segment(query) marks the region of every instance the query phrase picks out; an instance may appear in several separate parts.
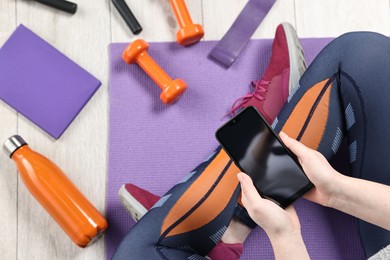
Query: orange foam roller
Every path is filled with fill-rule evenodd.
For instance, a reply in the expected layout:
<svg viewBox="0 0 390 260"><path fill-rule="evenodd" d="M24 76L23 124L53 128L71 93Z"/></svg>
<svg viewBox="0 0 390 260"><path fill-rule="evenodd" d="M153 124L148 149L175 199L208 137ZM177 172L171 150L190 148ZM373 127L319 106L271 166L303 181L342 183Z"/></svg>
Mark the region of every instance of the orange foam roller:
<svg viewBox="0 0 390 260"><path fill-rule="evenodd" d="M204 30L200 24L195 24L193 23L184 0L170 0L170 3L173 9L180 28L176 35L178 43L183 46L187 46L193 44L197 42L202 38L204 34Z"/></svg>
<svg viewBox="0 0 390 260"><path fill-rule="evenodd" d="M175 101L183 94L187 87L187 85L182 79L178 79L172 80L167 74L151 57L147 52L149 45L143 39L138 39L129 44L125 50L122 55L123 60L128 64L137 63L153 80L160 87L162 91L160 98L166 105Z"/></svg>

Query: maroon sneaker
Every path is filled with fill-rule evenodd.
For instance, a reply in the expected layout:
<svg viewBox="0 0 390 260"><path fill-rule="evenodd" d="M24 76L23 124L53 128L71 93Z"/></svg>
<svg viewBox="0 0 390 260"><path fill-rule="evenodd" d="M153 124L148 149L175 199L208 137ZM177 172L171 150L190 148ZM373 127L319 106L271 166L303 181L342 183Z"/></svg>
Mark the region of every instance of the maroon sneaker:
<svg viewBox="0 0 390 260"><path fill-rule="evenodd" d="M129 183L122 185L118 193L120 199L124 207L136 222L145 215L148 210L161 198L154 194L135 185Z"/></svg>
<svg viewBox="0 0 390 260"><path fill-rule="evenodd" d="M230 114L235 114L240 108L244 108L250 106L254 106L265 118L270 124L274 121L290 94L294 92L298 85L298 82L301 76L306 69L306 64L303 52L298 39L295 29L288 23L282 23L277 27L274 40L272 46L272 52L270 61L264 74L260 80L253 81L252 84L254 91L238 99L234 103Z"/></svg>

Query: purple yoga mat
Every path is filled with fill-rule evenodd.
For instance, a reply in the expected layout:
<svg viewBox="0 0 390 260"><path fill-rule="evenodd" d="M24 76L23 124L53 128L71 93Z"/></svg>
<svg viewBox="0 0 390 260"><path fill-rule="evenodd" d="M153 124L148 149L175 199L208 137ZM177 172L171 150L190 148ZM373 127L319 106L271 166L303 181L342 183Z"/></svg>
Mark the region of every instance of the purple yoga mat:
<svg viewBox="0 0 390 260"><path fill-rule="evenodd" d="M107 215L109 226L106 236L106 253L108 259L112 256L122 239L134 223L122 207L117 195L120 186L125 183L133 183L161 196L208 156L218 144L214 136L216 129L224 123L223 115L228 111L235 100L249 91L249 85L252 80L260 78L266 67L270 57L272 40L251 40L239 58L228 71L207 59L208 54L216 42L201 42L185 49L174 43L151 43L149 53L172 78L182 78L188 83L188 91L173 105L163 105L159 98L160 90L155 84L138 66L125 64L122 60L121 55L127 44L111 44L110 49L110 86L109 161L107 187ZM301 199L294 203L301 221L303 236L312 259L365 259L358 235L355 219L335 210L325 208ZM273 259L273 254L271 246L264 232L257 228L247 240L242 259ZM302 43L308 63L331 39L303 39Z"/></svg>
<svg viewBox="0 0 390 260"><path fill-rule="evenodd" d="M93 76L41 38L24 26L20 25L0 49L0 99L22 114L55 138L58 139L96 91L101 83Z"/></svg>

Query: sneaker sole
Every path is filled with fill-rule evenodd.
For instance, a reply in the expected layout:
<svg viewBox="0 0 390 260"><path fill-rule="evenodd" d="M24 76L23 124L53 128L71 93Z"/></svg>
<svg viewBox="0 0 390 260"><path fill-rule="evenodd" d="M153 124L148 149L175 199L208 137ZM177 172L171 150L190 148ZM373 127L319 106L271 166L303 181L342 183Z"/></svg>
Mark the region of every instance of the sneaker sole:
<svg viewBox="0 0 390 260"><path fill-rule="evenodd" d="M290 68L289 90L289 94L293 93L298 84L300 78L306 69L306 63L303 50L301 46L300 42L295 29L293 28L291 24L287 23L282 23L283 28L286 36L289 54Z"/></svg>
<svg viewBox="0 0 390 260"><path fill-rule="evenodd" d="M140 203L126 190L125 185L122 185L118 193L118 195L122 204L126 210L130 215L134 221L138 221L147 213L147 209Z"/></svg>

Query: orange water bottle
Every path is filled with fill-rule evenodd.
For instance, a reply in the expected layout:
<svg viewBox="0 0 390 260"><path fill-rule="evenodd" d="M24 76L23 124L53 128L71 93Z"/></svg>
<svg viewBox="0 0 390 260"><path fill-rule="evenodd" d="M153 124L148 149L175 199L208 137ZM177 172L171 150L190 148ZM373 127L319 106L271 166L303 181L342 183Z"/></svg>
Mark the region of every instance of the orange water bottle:
<svg viewBox="0 0 390 260"><path fill-rule="evenodd" d="M101 235L107 227L107 221L89 201L84 196L72 182L66 176L58 166L44 156L30 149L26 142L19 135L14 135L7 140L4 144L4 150L9 157L13 159L17 166L20 175L27 188L30 192L54 219L73 241L80 247L85 247Z"/></svg>

